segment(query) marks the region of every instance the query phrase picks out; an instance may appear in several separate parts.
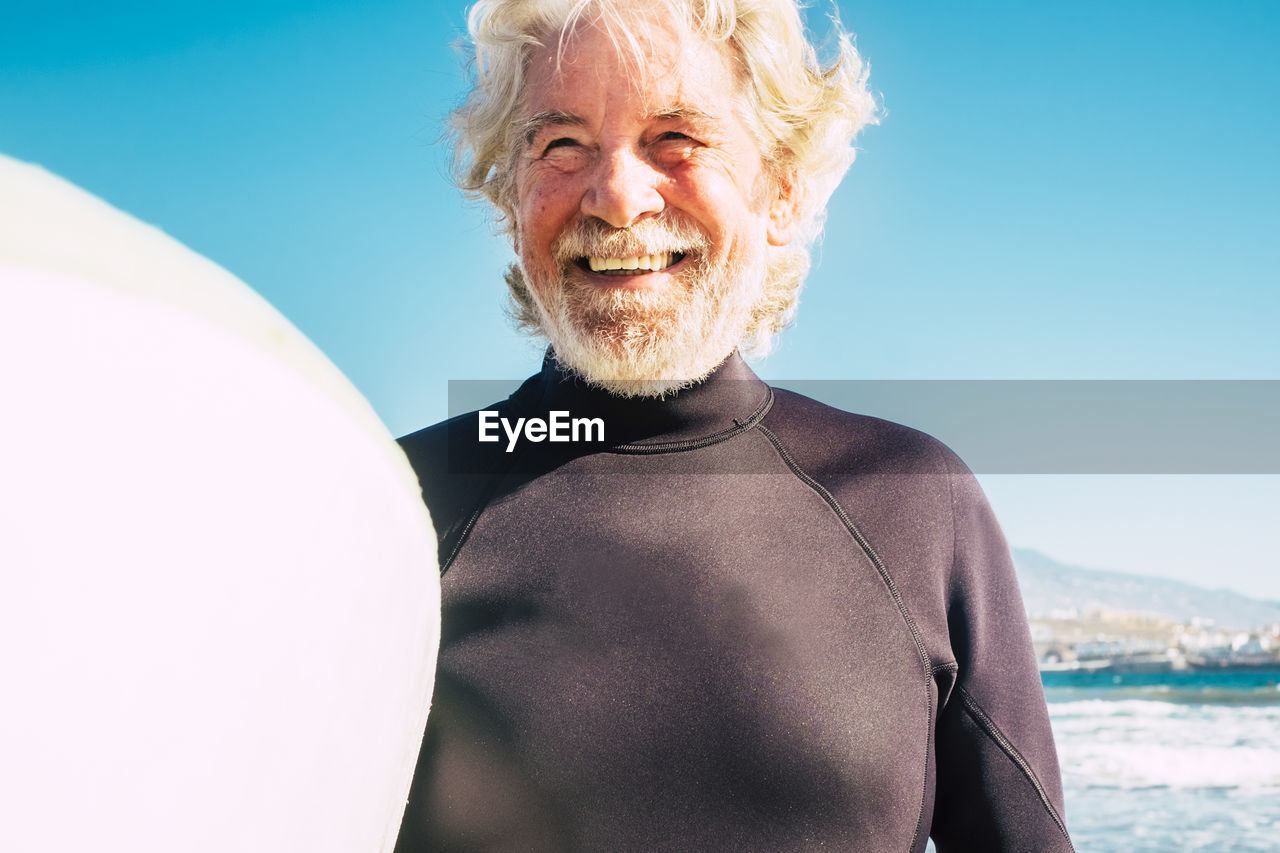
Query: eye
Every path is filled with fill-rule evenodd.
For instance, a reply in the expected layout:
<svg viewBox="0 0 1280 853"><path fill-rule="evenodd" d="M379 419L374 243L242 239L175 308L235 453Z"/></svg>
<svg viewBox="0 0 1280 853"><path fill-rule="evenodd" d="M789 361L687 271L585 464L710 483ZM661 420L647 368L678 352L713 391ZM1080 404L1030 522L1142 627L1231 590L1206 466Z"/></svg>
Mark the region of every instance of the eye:
<svg viewBox="0 0 1280 853"><path fill-rule="evenodd" d="M556 137L544 145L538 158L543 163L552 168L565 172L574 172L585 166L589 159L587 146L580 140L572 137Z"/></svg>
<svg viewBox="0 0 1280 853"><path fill-rule="evenodd" d="M577 146L579 143L574 139L567 137L561 137L553 140L546 145L544 149L544 155L549 152L557 148Z"/></svg>
<svg viewBox="0 0 1280 853"><path fill-rule="evenodd" d="M651 152L656 162L660 163L665 167L674 167L694 156L701 143L684 133L677 131L665 131L656 137L651 144Z"/></svg>

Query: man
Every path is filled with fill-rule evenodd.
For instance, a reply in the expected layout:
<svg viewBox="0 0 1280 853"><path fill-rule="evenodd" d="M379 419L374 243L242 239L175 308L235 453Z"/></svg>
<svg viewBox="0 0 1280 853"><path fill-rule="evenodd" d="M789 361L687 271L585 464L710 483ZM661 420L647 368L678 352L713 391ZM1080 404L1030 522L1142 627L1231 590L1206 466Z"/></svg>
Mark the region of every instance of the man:
<svg viewBox="0 0 1280 853"><path fill-rule="evenodd" d="M852 158L851 139L874 112L859 59L846 39L837 66L822 69L805 39L794 0L629 2L491 0L472 9L478 84L455 116L463 186L494 202L520 260L508 276L519 320L551 343L543 370L505 402L403 438L440 534L444 614L435 700L397 850L778 850L921 851L932 834L939 851L1069 851L1053 742L1007 547L972 476L942 445L908 428L837 411L762 383L746 368L738 349L760 350L789 321L824 204ZM603 426L604 434L552 442L556 414Z"/></svg>

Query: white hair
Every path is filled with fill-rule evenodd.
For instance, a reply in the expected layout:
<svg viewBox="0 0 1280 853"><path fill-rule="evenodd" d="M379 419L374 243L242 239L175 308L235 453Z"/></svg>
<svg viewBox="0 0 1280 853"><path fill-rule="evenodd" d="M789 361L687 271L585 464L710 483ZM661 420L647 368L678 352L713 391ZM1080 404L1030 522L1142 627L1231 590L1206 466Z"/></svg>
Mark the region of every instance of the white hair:
<svg viewBox="0 0 1280 853"><path fill-rule="evenodd" d="M852 140L865 125L876 122L876 102L867 85L867 71L850 38L833 17L833 60L825 65L808 38L795 0L651 0L641 5L632 0L478 0L468 14L474 82L464 102L452 115L455 178L465 192L487 199L496 207L500 224L508 231L513 227L515 203L514 174L522 143L517 132L531 53L553 42L563 52L566 36L580 21L604 27L623 55L630 55L642 69L643 48L627 23L635 13L679 24L710 42L727 45L739 67L744 105L742 117L758 141L766 175L797 194L796 238L786 247L769 247L766 286L739 346L747 354L762 355L770 349L775 335L791 324L809 265L809 248L821 233L827 202L855 157ZM535 333L546 334L519 267L512 267L507 276L517 323Z"/></svg>

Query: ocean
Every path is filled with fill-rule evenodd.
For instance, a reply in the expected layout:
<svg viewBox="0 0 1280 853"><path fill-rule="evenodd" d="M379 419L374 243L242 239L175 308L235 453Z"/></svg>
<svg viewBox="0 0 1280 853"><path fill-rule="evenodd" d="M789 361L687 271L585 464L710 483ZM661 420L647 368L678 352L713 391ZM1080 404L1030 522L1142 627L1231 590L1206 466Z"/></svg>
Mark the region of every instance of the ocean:
<svg viewBox="0 0 1280 853"><path fill-rule="evenodd" d="M1068 825L1077 853L1280 853L1280 668L1264 670L1186 673L1095 673L1049 672L1041 674L1063 774Z"/></svg>
<svg viewBox="0 0 1280 853"><path fill-rule="evenodd" d="M1280 852L1280 670L1184 673L1046 673L1042 676L1063 774L1068 826L1079 853L1181 853L1185 851L1223 851L1227 853Z"/></svg>

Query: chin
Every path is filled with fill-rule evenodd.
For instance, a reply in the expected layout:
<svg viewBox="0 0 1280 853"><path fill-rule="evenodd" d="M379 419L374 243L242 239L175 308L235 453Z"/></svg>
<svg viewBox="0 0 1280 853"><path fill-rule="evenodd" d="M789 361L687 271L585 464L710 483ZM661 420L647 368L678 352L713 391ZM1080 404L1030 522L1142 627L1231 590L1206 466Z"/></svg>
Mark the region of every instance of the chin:
<svg viewBox="0 0 1280 853"><path fill-rule="evenodd" d="M662 398L703 381L732 354L749 327L754 308L763 296L765 273L762 252L744 262L711 265L703 258L681 270L668 285L659 289L601 288L586 280L572 268L561 269L558 277L546 276L541 288L537 277L530 276L532 301L536 304L540 331L551 343L557 362L592 385L622 397Z"/></svg>
<svg viewBox="0 0 1280 853"><path fill-rule="evenodd" d="M619 398L661 400L696 384L698 380L677 381L673 380L648 380L638 379L632 380L622 379L614 380L583 378L590 385L601 389Z"/></svg>
<svg viewBox="0 0 1280 853"><path fill-rule="evenodd" d="M696 350L661 339L621 341L610 335L601 336L580 333L553 336L552 345L556 361L589 384L620 397L661 399L701 382L729 357L735 346L734 341L721 341L710 347L705 339L696 341Z"/></svg>

